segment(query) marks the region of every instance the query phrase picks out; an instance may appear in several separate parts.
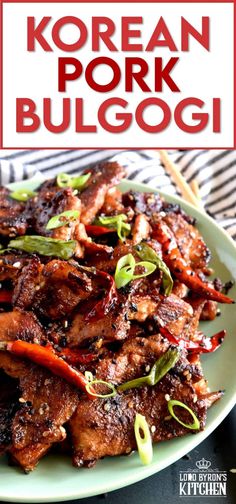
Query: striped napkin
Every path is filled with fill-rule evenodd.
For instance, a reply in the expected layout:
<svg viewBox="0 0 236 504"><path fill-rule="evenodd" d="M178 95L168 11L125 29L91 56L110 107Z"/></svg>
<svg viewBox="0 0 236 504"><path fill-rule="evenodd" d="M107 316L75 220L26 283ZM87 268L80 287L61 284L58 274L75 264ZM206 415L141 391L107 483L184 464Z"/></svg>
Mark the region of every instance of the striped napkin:
<svg viewBox="0 0 236 504"><path fill-rule="evenodd" d="M158 152L153 150L32 150L10 151L0 150L0 185L26 179L40 172L46 177L53 177L59 172L78 173L87 168L91 168L98 162L110 160L116 160L126 168L128 179L149 184L152 188L159 188L170 194L179 194L178 190L172 180L166 173L160 161ZM201 196L206 210L229 232L233 239L236 239L236 152L228 150L172 150L168 152L172 160L177 163L182 173L189 183L195 178L198 182Z"/></svg>

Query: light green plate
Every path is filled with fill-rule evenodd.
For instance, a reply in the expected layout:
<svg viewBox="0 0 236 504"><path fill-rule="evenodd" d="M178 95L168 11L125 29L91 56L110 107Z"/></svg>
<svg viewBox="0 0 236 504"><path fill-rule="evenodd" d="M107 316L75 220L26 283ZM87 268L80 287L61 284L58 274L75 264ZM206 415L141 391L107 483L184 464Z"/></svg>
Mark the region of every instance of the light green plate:
<svg viewBox="0 0 236 504"><path fill-rule="evenodd" d="M205 374L212 390L225 389L225 396L209 410L206 431L194 435L190 434L183 438L160 443L155 446L152 465L142 466L136 453L132 456L107 458L97 463L96 467L92 469L76 469L72 467L70 458L49 455L42 460L36 470L27 476L23 474L19 468L9 467L4 456L0 462L0 500L16 502L48 502L78 499L108 492L129 485L145 478L159 471L173 463L200 443L219 425L232 408L236 401L235 359L236 353L236 314L235 305L221 305L222 316L217 318L212 322L201 323L201 327L207 335L211 335L222 329L227 329L227 336L221 348L213 354L202 357ZM213 220L190 205L175 197L164 195L166 200L179 203L191 215L198 218L198 226L212 252L212 259L211 264L216 274L224 281L236 278L236 249L234 243L229 237ZM151 187L125 180L121 185L122 190L154 191ZM230 290L230 295L236 299L236 287Z"/></svg>

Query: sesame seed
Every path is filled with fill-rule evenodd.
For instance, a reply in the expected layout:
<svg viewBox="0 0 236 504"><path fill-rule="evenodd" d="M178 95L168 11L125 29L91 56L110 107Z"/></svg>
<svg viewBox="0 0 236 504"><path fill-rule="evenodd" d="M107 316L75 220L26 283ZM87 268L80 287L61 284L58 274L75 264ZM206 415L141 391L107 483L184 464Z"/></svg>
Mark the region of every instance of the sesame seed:
<svg viewBox="0 0 236 504"><path fill-rule="evenodd" d="M19 268L21 265L20 261L18 261L12 264L14 265L11 265L15 268Z"/></svg>
<svg viewBox="0 0 236 504"><path fill-rule="evenodd" d="M148 365L145 367L145 371L148 372L150 371L150 365Z"/></svg>
<svg viewBox="0 0 236 504"><path fill-rule="evenodd" d="M170 401L170 395L169 394L165 394L165 397L166 401Z"/></svg>
<svg viewBox="0 0 236 504"><path fill-rule="evenodd" d="M193 402L196 403L198 399L197 395L195 394L193 397Z"/></svg>
<svg viewBox="0 0 236 504"><path fill-rule="evenodd" d="M151 427L151 432L154 433L155 433L156 429L156 427L157 426L153 425Z"/></svg>
<svg viewBox="0 0 236 504"><path fill-rule="evenodd" d="M19 400L20 403L24 403L27 401L22 397L20 397Z"/></svg>
<svg viewBox="0 0 236 504"><path fill-rule="evenodd" d="M109 403L108 402L104 404L104 410L108 412L109 411L111 407Z"/></svg>
<svg viewBox="0 0 236 504"><path fill-rule="evenodd" d="M68 326L68 321L66 321L68 320L64 321L64 328L67 328Z"/></svg>

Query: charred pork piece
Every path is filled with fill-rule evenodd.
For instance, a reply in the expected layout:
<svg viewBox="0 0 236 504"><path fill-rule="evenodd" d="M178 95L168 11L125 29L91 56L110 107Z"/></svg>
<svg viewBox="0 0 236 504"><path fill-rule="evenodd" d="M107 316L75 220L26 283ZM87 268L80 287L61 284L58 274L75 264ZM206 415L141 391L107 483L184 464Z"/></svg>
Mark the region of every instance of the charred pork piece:
<svg viewBox="0 0 236 504"><path fill-rule="evenodd" d="M136 216L134 224L132 230L133 244L135 245L140 243L141 241L146 240L150 237L151 228L147 218L145 214L138 214L140 215Z"/></svg>
<svg viewBox="0 0 236 504"><path fill-rule="evenodd" d="M10 192L7 188L1 187L0 190L0 235L7 237L14 237L18 235L25 235L27 228L27 220L25 214L24 215L25 204L16 200L12 199L10 196Z"/></svg>
<svg viewBox="0 0 236 504"><path fill-rule="evenodd" d="M197 228L187 222L181 214L169 213L163 219L173 233L175 237L177 244L182 256L189 265L193 270L201 270L207 267L208 264L211 257L211 254Z"/></svg>
<svg viewBox="0 0 236 504"><path fill-rule="evenodd" d="M90 296L92 289L91 281L85 273L80 271L74 266L66 261L58 260L49 261L43 268L39 261L33 262L24 268L20 277L16 285L13 298L15 306L24 309L33 308L35 312L41 316L54 320L65 316L71 313L74 308L78 305L80 301L84 300Z"/></svg>
<svg viewBox="0 0 236 504"><path fill-rule="evenodd" d="M136 258L138 263L139 259L140 260L137 254L133 250L133 243L128 239L125 244L120 244L115 247L111 255L108 257L103 254L100 254L96 256L89 256L85 258L86 264L96 266L97 269L110 273L112 273L115 271L118 260L123 256L131 252Z"/></svg>
<svg viewBox="0 0 236 504"><path fill-rule="evenodd" d="M36 366L30 365L25 375L20 378L21 401L21 407L14 417L12 424L12 445L10 449L10 454L13 461L17 463L27 472L32 471L39 460L50 448L55 443L63 441L66 436L66 432L63 426L69 419L75 410L78 403L78 391L76 390L63 380Z"/></svg>
<svg viewBox="0 0 236 504"><path fill-rule="evenodd" d="M105 196L105 198L103 206L101 209L101 214L103 214L107 216L120 214L125 212L124 211L124 207L122 203L122 193L116 187L112 187L112 188L108 190Z"/></svg>
<svg viewBox="0 0 236 504"><path fill-rule="evenodd" d="M12 421L16 412L20 405L18 400L19 396L18 384L17 380L11 378L0 370L0 381L1 385L0 392L0 456L10 447L12 440L12 431L11 429Z"/></svg>
<svg viewBox="0 0 236 504"><path fill-rule="evenodd" d="M0 313L0 341L10 341L18 339L30 342L39 343L45 341L45 335L41 325L34 314L30 312L25 312L15 309L13 312Z"/></svg>
<svg viewBox="0 0 236 504"><path fill-rule="evenodd" d="M108 259L107 255L100 253L94 254L93 257L86 256L85 261L86 259L86 264L96 266L97 269L111 273L115 271L117 263L119 259L127 254L131 253L138 263L140 260L134 247L134 244L132 240L126 240L126 243L120 243L116 246L114 248L111 254ZM162 258L162 252L161 245L155 240L149 240L148 245L153 248L158 255Z"/></svg>
<svg viewBox="0 0 236 504"><path fill-rule="evenodd" d="M125 176L125 172L123 168L116 162L110 162L98 165L93 169L92 174L85 189L81 194L80 197L82 205L81 218L81 222L86 225L92 223L96 215L101 209L104 203L107 192L110 188L118 183Z"/></svg>
<svg viewBox="0 0 236 504"><path fill-rule="evenodd" d="M20 465L27 472L33 469L39 460L49 449L52 443L64 440L66 433L62 426L70 417L78 404L78 391L62 379L53 375L48 371L33 364L26 360L19 359L8 352L0 351L0 368L8 375L13 378L18 379L20 395L16 409L13 401L11 401L6 427L4 432L5 446L11 455L12 459ZM34 342L42 342L41 328L36 322L34 316L29 313L14 312L0 315L0 340L8 341L18 339ZM10 447L6 445L6 437L8 433ZM8 327L11 322L12 327ZM6 414L2 411L5 416L6 421Z"/></svg>
<svg viewBox="0 0 236 504"><path fill-rule="evenodd" d="M30 199L26 207L26 213L28 214L31 227L35 230L37 234L44 236L49 236L53 238L67 241L73 239L77 239L75 235L79 236L80 232L77 228L79 225L79 216L77 220L71 222L67 225L51 230L47 230L46 227L50 219L54 216L67 211L78 211L80 215L81 207L81 203L79 198L73 194L73 189L69 187L67 188L60 188L53 186L52 188L48 188L44 184L36 197ZM76 252L77 257L83 257L83 249L78 242L78 246Z"/></svg>
<svg viewBox="0 0 236 504"><path fill-rule="evenodd" d="M192 375L193 370L183 351L179 360L171 371L165 375L157 385L134 388L118 394L114 397L106 400L99 399L89 402L82 399L69 423L74 449L74 456L73 461L75 466L91 466L99 459L105 456L111 456L129 453L137 447L134 435L134 423L136 412L144 415L152 433L152 437L155 442L185 435L191 431L180 424L169 415L167 404L169 398L181 401L193 410L200 422L200 430L204 428L206 418L207 402L196 394L194 379ZM147 374L154 362L167 351L169 344L158 335L147 338L137 338L124 344L120 352L111 359L104 359L97 368L96 378L118 385L127 381ZM182 421L186 423L192 422L186 410L180 410L177 414Z"/></svg>
<svg viewBox="0 0 236 504"><path fill-rule="evenodd" d="M192 308L192 315L191 317L185 325L183 329L182 338L187 339L185 338L194 339L194 336L198 328L200 317L203 309L206 302L207 301L201 298L191 298L191 297L184 300L189 303Z"/></svg>
<svg viewBox="0 0 236 504"><path fill-rule="evenodd" d="M172 290L172 294L174 294L180 298L182 298L181 299L186 297L188 292L188 289L185 284L179 281L180 280L175 280L174 283Z"/></svg>
<svg viewBox="0 0 236 504"><path fill-rule="evenodd" d="M217 315L218 311L218 306L217 302L211 300L207 300L204 304L203 308L201 313L200 320L214 320Z"/></svg>
<svg viewBox="0 0 236 504"><path fill-rule="evenodd" d="M181 215L185 220L187 222L190 224L194 225L196 223L196 219L189 215L180 207L180 205L175 203L175 204L164 201L163 202L162 209L162 213L169 214L169 213L177 215Z"/></svg>
<svg viewBox="0 0 236 504"><path fill-rule="evenodd" d="M137 215L144 214L148 217L155 218L155 215L159 215L160 210L161 212L163 202L159 194L151 193L143 193L130 191L122 195L122 201L125 207L131 207Z"/></svg>
<svg viewBox="0 0 236 504"><path fill-rule="evenodd" d="M130 328L130 322L128 319L128 311L129 301L120 295L118 301L112 309L105 315L94 317L90 320L86 320L88 312L82 314L80 310L76 313L69 328L66 333L67 343L70 347L83 345L85 341L96 339L108 342L126 339Z"/></svg>
<svg viewBox="0 0 236 504"><path fill-rule="evenodd" d="M193 314L193 310L190 304L187 303L173 294L167 297L160 296L158 300L151 297L150 293L145 295L134 295L132 298L132 302L136 307L136 311L132 311L132 305L130 309L129 316L130 320L135 320L139 322L144 322L147 318L154 322L156 327L166 327L173 335L180 336L186 325L190 324Z"/></svg>
<svg viewBox="0 0 236 504"><path fill-rule="evenodd" d="M12 280L12 281L16 280L20 273L23 267L27 264L32 260L32 256L28 256L25 254L23 254L5 253L4 255L0 255L0 282L2 282L6 280Z"/></svg>

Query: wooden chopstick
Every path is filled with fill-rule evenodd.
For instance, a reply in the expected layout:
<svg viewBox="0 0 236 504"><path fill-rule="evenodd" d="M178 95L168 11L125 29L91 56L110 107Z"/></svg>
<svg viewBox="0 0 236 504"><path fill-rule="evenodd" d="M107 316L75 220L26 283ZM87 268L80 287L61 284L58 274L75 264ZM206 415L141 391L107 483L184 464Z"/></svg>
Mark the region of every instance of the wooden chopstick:
<svg viewBox="0 0 236 504"><path fill-rule="evenodd" d="M203 207L201 199L195 195L192 189L183 176L180 171L176 164L171 160L166 150L159 150L160 157L166 171L171 177L180 191L184 199L189 202L193 205L198 208L203 209ZM195 188L196 190L196 183Z"/></svg>
<svg viewBox="0 0 236 504"><path fill-rule="evenodd" d="M192 191L196 197L200 200L201 200L201 197L199 189L198 181L195 179L193 179L189 184Z"/></svg>

